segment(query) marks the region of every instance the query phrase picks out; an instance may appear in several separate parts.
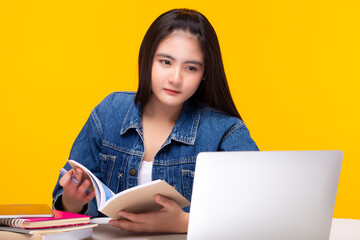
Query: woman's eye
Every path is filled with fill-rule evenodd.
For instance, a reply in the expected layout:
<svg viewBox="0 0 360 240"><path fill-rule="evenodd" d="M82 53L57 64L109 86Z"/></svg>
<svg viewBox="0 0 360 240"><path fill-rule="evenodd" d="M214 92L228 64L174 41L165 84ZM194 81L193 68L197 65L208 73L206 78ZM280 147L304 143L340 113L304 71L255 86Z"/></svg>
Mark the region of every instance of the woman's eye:
<svg viewBox="0 0 360 240"><path fill-rule="evenodd" d="M185 68L192 71L196 71L197 69L197 68L192 66L189 66Z"/></svg>
<svg viewBox="0 0 360 240"><path fill-rule="evenodd" d="M160 60L161 63L166 65L170 64L170 61L168 60Z"/></svg>

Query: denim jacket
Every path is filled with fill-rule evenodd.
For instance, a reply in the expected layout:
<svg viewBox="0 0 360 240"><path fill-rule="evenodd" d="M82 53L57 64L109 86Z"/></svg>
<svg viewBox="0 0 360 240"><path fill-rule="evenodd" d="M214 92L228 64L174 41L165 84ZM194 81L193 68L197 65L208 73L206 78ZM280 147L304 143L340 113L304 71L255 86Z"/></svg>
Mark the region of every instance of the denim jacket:
<svg viewBox="0 0 360 240"><path fill-rule="evenodd" d="M144 154L143 132L140 107L134 103L135 92L115 92L106 97L98 106L93 109L89 118L73 144L69 158L77 161L84 165L115 193L138 185L138 170ZM172 131L167 139L156 154L153 161L152 180L163 179L178 190L184 197L191 201L192 189L197 153L208 151L253 151L258 149L255 143L251 138L247 128L241 120L227 115L202 103L189 99L184 105ZM58 208L63 190L58 181L53 193L54 209ZM94 217L99 215L95 197L88 205L84 213ZM70 166L66 164L65 169L70 170ZM189 206L183 210L189 212Z"/></svg>

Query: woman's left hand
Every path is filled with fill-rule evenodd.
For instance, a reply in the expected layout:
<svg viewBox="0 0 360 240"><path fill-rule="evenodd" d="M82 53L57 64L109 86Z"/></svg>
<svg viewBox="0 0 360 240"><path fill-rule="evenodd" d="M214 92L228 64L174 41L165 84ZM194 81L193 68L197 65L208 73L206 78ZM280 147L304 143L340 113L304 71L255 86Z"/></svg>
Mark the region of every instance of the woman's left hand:
<svg viewBox="0 0 360 240"><path fill-rule="evenodd" d="M136 214L128 212L120 211L119 215L125 219L116 220L112 220L108 223L111 225L119 228L126 231L141 232L170 232L183 233L187 232L189 217L189 213L184 212L175 202L171 200L160 195L156 195L155 201L163 207L160 211L155 212L145 213Z"/></svg>

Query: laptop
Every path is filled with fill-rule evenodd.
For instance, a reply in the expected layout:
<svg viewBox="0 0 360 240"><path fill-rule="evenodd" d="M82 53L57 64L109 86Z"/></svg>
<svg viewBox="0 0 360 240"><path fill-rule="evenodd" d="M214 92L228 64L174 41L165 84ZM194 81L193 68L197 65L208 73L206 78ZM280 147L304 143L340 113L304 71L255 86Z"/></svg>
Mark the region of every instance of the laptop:
<svg viewBox="0 0 360 240"><path fill-rule="evenodd" d="M336 195L343 155L342 151L262 151L260 152L206 152L198 154L195 172L187 239L192 240L204 239L208 240L215 239L276 240L328 240L329 238Z"/></svg>

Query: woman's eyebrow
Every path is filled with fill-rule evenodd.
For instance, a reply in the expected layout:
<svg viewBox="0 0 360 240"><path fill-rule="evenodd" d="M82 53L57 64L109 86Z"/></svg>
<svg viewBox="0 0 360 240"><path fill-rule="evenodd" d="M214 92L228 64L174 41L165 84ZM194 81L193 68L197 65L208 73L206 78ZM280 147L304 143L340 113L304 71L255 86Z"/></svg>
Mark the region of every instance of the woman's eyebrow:
<svg viewBox="0 0 360 240"><path fill-rule="evenodd" d="M174 58L167 54L159 53L155 55L158 57L161 57L168 58L174 61L175 61L175 58Z"/></svg>
<svg viewBox="0 0 360 240"><path fill-rule="evenodd" d="M185 61L186 64L192 64L197 65L201 67L203 66L203 63L199 61L193 60L189 61Z"/></svg>
<svg viewBox="0 0 360 240"><path fill-rule="evenodd" d="M160 53L156 54L156 57L162 57L170 59L174 61L176 61L176 59L169 55L167 54ZM190 61L185 61L186 64L194 64L199 66L203 66L203 63L199 61L195 60L188 60Z"/></svg>

